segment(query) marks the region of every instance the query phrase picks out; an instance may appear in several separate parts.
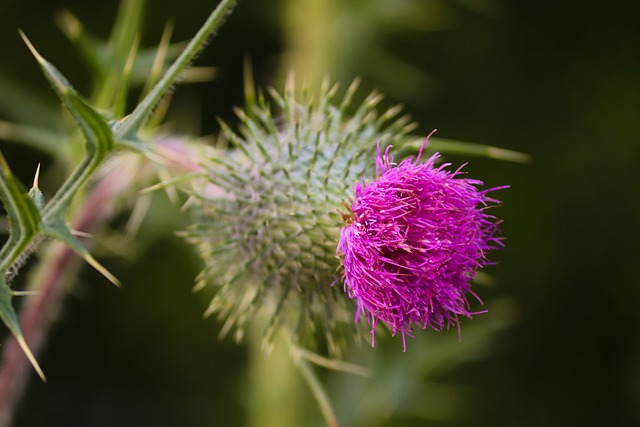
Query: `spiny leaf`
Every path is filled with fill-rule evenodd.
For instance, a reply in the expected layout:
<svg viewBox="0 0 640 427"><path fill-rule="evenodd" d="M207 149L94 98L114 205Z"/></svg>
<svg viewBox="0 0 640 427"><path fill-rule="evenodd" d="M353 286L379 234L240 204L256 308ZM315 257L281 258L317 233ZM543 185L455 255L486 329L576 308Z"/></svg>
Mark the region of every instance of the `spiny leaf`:
<svg viewBox="0 0 640 427"><path fill-rule="evenodd" d="M15 311L11 303L13 294L5 279L10 273L12 268L17 268L16 264L20 262L21 258L28 250L28 246L40 229L40 218L38 209L23 187L13 176L1 152L0 155L0 196L7 212L10 229L9 238L0 252L0 317L15 337L37 372L43 380L46 378L25 341L21 332Z"/></svg>
<svg viewBox="0 0 640 427"><path fill-rule="evenodd" d="M46 219L54 217L60 218L65 214L71 200L78 191L86 182L103 160L107 153L113 149L114 145L113 137L109 126L103 117L79 95L63 75L54 66L41 56L23 33L21 32L22 37L41 67L57 94L76 122L85 138L85 154L81 162L47 205L43 215Z"/></svg>
<svg viewBox="0 0 640 427"><path fill-rule="evenodd" d="M105 152L112 148L113 144L112 138L99 138L102 133L111 133L104 118L82 98L57 68L40 55L25 35L20 31L21 36L36 59L39 63L46 77L49 81L57 94L78 124L90 144L97 145L97 149L101 152Z"/></svg>
<svg viewBox="0 0 640 427"><path fill-rule="evenodd" d="M85 155L80 163L44 208L42 216L46 234L62 241L68 245L79 254L90 264L116 285L120 285L118 280L112 275L91 256L88 251L71 233L65 223L65 216L72 198L77 194L106 156L115 147L110 127L102 116L81 97L58 70L38 53L25 36L21 33L26 43L40 64L46 76L78 125L85 138Z"/></svg>
<svg viewBox="0 0 640 427"><path fill-rule="evenodd" d="M34 202L29 196L25 188L14 177L1 152L0 155L0 197L6 209L9 223L10 231L9 239L0 251L0 274L6 274L26 249L33 238L39 232L41 223L39 211Z"/></svg>
<svg viewBox="0 0 640 427"><path fill-rule="evenodd" d="M27 46L40 65L50 83L52 84L53 88L62 99L60 93L68 91L71 86L64 76L59 72L55 66L54 66L40 55L33 45L22 31L23 30L18 30L20 35Z"/></svg>
<svg viewBox="0 0 640 427"><path fill-rule="evenodd" d="M112 128L101 114L80 96L57 68L41 56L24 34L20 34L37 61L54 90L78 125L85 139L85 152L81 161L47 204L39 208L23 187L13 177L4 159L0 156L0 197L4 203L9 217L10 232L8 241L0 252L0 317L15 336L38 373L45 378L23 337L11 302L13 294L5 279L13 266L28 254L39 234L44 234L64 242L113 283L119 285L118 280L96 261L69 229L65 220L71 202L105 159L106 155L116 149L115 140L127 142L122 145L136 146L136 134L152 113L161 99L189 65L191 61L214 31L218 29L235 4L237 0L222 0L187 47L127 120L116 122ZM132 48L145 0L130 0L123 3L111 41L115 52L105 79L116 83L102 82L100 88L110 87L115 88L109 95L109 106L113 107L113 102L124 104L121 92L116 89L126 90L128 75L122 79L119 74L124 66L126 73L130 73L136 48ZM34 198L39 199L37 178L32 191Z"/></svg>
<svg viewBox="0 0 640 427"><path fill-rule="evenodd" d="M120 281L114 276L103 266L98 262L72 233L66 225L60 223L54 224L56 225L49 226L44 230L46 234L64 243L77 253L90 265L116 286L120 287L121 285Z"/></svg>
<svg viewBox="0 0 640 427"><path fill-rule="evenodd" d="M9 329L16 339L21 348L40 377L45 382L46 378L42 370L26 342L23 335L14 309L11 302L13 296L11 292L7 292L8 286L2 277L0 277L0 317L5 324Z"/></svg>

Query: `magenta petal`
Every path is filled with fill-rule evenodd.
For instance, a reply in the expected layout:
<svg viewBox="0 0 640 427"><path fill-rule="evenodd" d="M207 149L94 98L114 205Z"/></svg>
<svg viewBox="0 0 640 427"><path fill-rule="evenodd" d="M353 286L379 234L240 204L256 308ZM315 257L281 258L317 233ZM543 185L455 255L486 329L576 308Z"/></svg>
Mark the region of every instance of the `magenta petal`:
<svg viewBox="0 0 640 427"><path fill-rule="evenodd" d="M434 166L439 154L434 155L424 163L419 163L419 158L405 160L396 166L389 154L389 148L382 154L379 148L376 160L378 178L369 184L355 185L355 198L351 205L352 216L341 231L338 252L343 259L345 289L350 297L357 300L358 309L367 314L374 329L379 320L389 327L393 335L400 332L404 343L406 335L411 337L413 323L423 329L428 326L437 330L453 325L458 325L460 316L470 317L474 312L470 311L467 295L477 298L471 290L470 282L478 270L489 263L487 253L502 246L497 219L485 213L487 206L497 203L495 199L487 197L487 193L504 187L479 191L480 181L462 178L460 169L452 172L447 170L448 164Z"/></svg>

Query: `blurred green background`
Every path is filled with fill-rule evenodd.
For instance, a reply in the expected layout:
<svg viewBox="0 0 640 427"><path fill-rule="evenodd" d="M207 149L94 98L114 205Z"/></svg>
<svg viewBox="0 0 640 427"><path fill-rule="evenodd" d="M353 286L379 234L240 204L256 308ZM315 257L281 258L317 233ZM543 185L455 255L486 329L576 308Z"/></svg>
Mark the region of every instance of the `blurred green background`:
<svg viewBox="0 0 640 427"><path fill-rule="evenodd" d="M468 173L492 186L510 184L511 189L499 193L506 249L492 256L500 264L487 268L492 284L477 288L490 313L463 322L461 344L455 330L439 333L418 331L403 355L399 339L379 338L374 349L358 348L348 358L375 370L371 379L321 372L344 426L640 426L640 344L638 262L640 254L640 183L633 168L640 157L640 2L617 0L611 2L470 0L242 0L219 34L197 60L197 65L217 67L215 81L177 87L169 117L174 132L201 135L217 132L216 116L234 123L231 106L242 104L243 59L250 56L257 84L280 86L289 68L313 84L326 74L346 85L356 76L363 77L363 88L383 91L389 103L402 102L426 136L435 127L440 137L483 143L532 154L531 165L449 156L455 165L469 160ZM14 426L177 426L322 425L321 417L307 389L277 350L269 360L257 354L254 347L216 339L219 327L215 319L201 320L207 299L190 291L200 263L173 232L186 224L169 203L159 197L129 256L106 259L105 264L127 285L118 290L88 268L83 272L51 334L47 348L39 357L50 382L43 385L33 374ZM0 98L0 119L13 120L10 103L24 102L38 124L53 120L38 113L37 105L57 106L57 100L16 32L21 27L38 49L82 92L91 89L87 68L53 21L59 10L70 9L96 36L107 37L117 10L117 2L2 0L0 4ZM156 44L168 19L175 22L174 41L192 36L216 2L198 0L187 2L149 0L142 45ZM1 149L24 182L29 182L36 163L50 161L38 152L0 140ZM21 86L37 97L34 106L8 92ZM125 221L124 216L111 224L115 229ZM270 394L274 402L256 404Z"/></svg>

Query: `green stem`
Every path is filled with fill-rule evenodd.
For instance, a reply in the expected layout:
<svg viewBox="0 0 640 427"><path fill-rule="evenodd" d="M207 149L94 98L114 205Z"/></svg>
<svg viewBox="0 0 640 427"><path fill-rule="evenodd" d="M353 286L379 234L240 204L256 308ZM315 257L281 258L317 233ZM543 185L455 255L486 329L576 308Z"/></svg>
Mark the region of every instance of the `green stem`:
<svg viewBox="0 0 640 427"><path fill-rule="evenodd" d="M331 403L327 394L319 380L307 361L303 359L297 360L297 365L302 375L305 380L318 404L326 423L327 427L338 427L338 423L333 410Z"/></svg>
<svg viewBox="0 0 640 427"><path fill-rule="evenodd" d="M145 98L135 109L128 118L115 127L114 132L118 139L123 139L132 138L148 117L150 113L172 86L198 53L204 46L209 38L223 23L226 16L230 13L238 0L222 0L216 9L212 12L207 20L195 36L189 43L185 49Z"/></svg>
<svg viewBox="0 0 640 427"><path fill-rule="evenodd" d="M288 351L289 345L280 334L271 344L272 348L268 355L264 348L264 331L267 324L266 320L260 316L248 331L249 335L249 366L247 378L247 420L246 425L252 427L290 427L304 425L303 400L304 386L297 371L292 363L292 359ZM287 402L287 410L282 410L282 402Z"/></svg>

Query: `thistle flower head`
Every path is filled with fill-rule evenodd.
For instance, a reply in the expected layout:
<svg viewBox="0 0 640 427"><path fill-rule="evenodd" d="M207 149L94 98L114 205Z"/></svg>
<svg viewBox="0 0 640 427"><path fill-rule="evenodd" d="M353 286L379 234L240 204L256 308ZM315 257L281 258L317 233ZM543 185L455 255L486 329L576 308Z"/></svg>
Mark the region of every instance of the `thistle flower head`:
<svg viewBox="0 0 640 427"><path fill-rule="evenodd" d="M460 177L461 170L447 171L448 164L436 165L439 155L435 154L424 163L419 162L421 153L414 159L409 158L396 165L389 155L389 146L382 154L378 145L377 166L377 179L368 184L357 184L349 215L345 214L346 224L341 231L338 252L344 262L344 289L358 304L358 315L364 312L371 324L372 344L375 327L380 320L388 326L393 334L400 332L406 349L405 335L411 336L413 325L439 330L446 326L458 325L460 316L471 317L472 313L466 296L473 295L470 283L478 270L488 263L486 256L489 251L503 246L498 234L498 221L486 212L488 206L497 202L486 194L498 188L479 190L480 181Z"/></svg>
<svg viewBox="0 0 640 427"><path fill-rule="evenodd" d="M238 113L242 126L238 133L223 124L223 131L234 149L214 151L206 163L207 179L222 191L197 195L200 224L189 232L190 239L197 244L206 266L201 276L200 286L213 285L218 289L207 312L218 313L225 320L223 333L234 329L237 339L241 339L246 325L259 314L266 315L270 324L265 334L267 343L275 331L285 329L296 343L337 353L348 337L361 335L352 319L353 305L333 283L339 275L340 261L334 254L342 222L337 210L356 181L369 169L375 146L371 142L381 138L386 143L398 142L413 126L406 117L399 117L397 107L378 115L375 108L381 97L373 94L354 110L351 102L358 84L353 84L342 98L336 97L337 87L324 86L316 100L305 92L296 97L291 84L282 96L274 91L270 93L275 109L262 96Z"/></svg>

